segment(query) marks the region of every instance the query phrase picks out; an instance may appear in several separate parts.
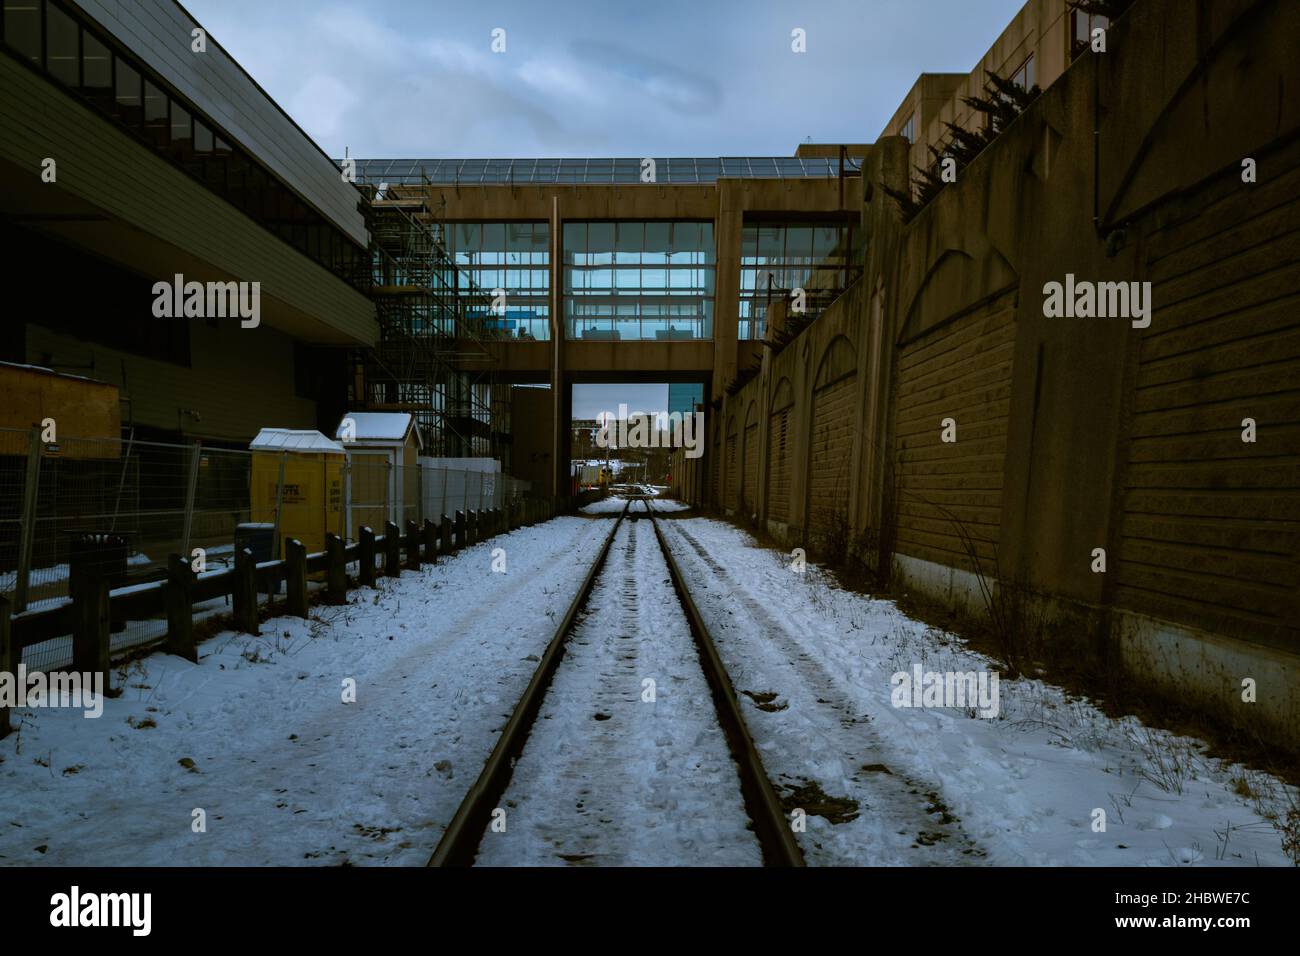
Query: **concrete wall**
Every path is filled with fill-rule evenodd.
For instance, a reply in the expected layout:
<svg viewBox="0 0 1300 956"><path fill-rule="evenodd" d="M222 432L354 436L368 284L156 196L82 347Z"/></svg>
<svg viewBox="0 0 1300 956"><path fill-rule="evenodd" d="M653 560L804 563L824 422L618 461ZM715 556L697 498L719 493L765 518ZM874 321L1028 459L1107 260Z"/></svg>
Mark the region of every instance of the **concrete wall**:
<svg viewBox="0 0 1300 956"><path fill-rule="evenodd" d="M552 459L553 392L548 389L533 387L512 387L510 391L511 413L511 434L510 459L506 471L513 477L531 482L533 490L545 494L553 494L555 470ZM561 494L569 494L566 488Z"/></svg>
<svg viewBox="0 0 1300 956"><path fill-rule="evenodd" d="M797 339L764 361L761 375L719 403L714 423L742 415L750 402L771 410L774 393L787 382L795 432L783 438L788 464L773 461L777 417L760 430L759 524L786 543L830 544L825 515L841 501L850 550L869 565L884 551L900 586L979 610L978 571L991 580L1021 584L1063 617L1091 623L1152 690L1199 701L1222 717L1252 721L1279 740L1300 745L1300 262L1300 69L1290 43L1300 32L1300 5L1274 0L1189 4L1168 0L1141 0L1109 29L1107 54L1085 54L912 222L904 226L875 183L897 184L906 173L909 144L886 138L870 154L861 216L869 244L863 277ZM1071 274L1083 281L1151 282L1154 308L1148 328L1128 319L1046 317L1044 287ZM824 369L841 339L851 347L855 369L848 408ZM732 508L730 472L735 458L725 454L712 462L711 502ZM1257 704L1241 702L1241 681L1257 681ZM954 419L956 442L940 441L944 418ZM1245 418L1257 422L1257 441L1241 441ZM1242 181L1245 158L1257 162L1257 182ZM1095 570L1095 549L1106 551L1105 571Z"/></svg>
<svg viewBox="0 0 1300 956"><path fill-rule="evenodd" d="M80 369L83 375L118 386L125 401L121 422L216 440L249 441L261 427L317 428L317 402L295 394L293 339L270 329L261 329L257 347L248 349L248 331L225 323L215 328L202 321L190 321L190 366L143 357L76 339L35 324L27 325L27 362Z"/></svg>

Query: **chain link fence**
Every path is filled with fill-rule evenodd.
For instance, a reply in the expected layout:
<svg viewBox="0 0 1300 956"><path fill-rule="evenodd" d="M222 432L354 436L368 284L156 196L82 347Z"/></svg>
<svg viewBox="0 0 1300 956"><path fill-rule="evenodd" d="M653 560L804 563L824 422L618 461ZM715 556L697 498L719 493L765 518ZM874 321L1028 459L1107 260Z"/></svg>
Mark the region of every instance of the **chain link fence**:
<svg viewBox="0 0 1300 956"><path fill-rule="evenodd" d="M396 467L387 455L303 455L116 439L61 438L55 443L43 442L37 430L0 429L0 591L16 613L44 609L69 601L79 575L105 578L114 589L165 579L168 556L181 553L210 571L231 566L237 547L249 547L259 561L280 557L283 537L298 537L312 551L323 550L327 532L355 541L364 525L382 534L386 521L439 520L442 514L499 507L530 492L530 484L495 472L421 464ZM167 631L164 614L153 619L113 621L111 643L114 653L150 643ZM25 648L22 659L28 670L53 670L71 663L71 637L63 637ZM196 618L229 610L224 598L194 609Z"/></svg>

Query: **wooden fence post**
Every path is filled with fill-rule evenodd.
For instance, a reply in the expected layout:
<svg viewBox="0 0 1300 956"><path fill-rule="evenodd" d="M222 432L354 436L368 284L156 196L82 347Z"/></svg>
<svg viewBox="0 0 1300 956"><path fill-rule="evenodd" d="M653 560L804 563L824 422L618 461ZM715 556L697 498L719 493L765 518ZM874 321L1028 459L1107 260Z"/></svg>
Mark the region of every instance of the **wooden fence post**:
<svg viewBox="0 0 1300 956"><path fill-rule="evenodd" d="M406 555L405 565L409 570L418 571L420 567L420 537L419 528L416 521L408 519L406 523L405 543Z"/></svg>
<svg viewBox="0 0 1300 956"><path fill-rule="evenodd" d="M385 576L396 578L400 576L400 554L401 544L399 527L393 521L387 521L385 525L384 546L385 557L384 568Z"/></svg>
<svg viewBox="0 0 1300 956"><path fill-rule="evenodd" d="M198 661L193 629L192 589L194 578L190 563L182 554L171 554L168 559L164 600L168 624L166 645L168 653L187 659L194 663Z"/></svg>
<svg viewBox="0 0 1300 956"><path fill-rule="evenodd" d="M450 555L453 549L452 537L453 531L453 519L444 513L441 517L441 522L439 532L439 553L442 555Z"/></svg>
<svg viewBox="0 0 1300 956"><path fill-rule="evenodd" d="M469 544L477 544L480 538L479 531L479 512L476 508L468 511L466 516L467 522L467 532L466 537Z"/></svg>
<svg viewBox="0 0 1300 956"><path fill-rule="evenodd" d="M246 547L238 550L235 555L235 566L232 590L232 604L236 628L242 632L255 635L260 633L258 625L256 580L256 563L251 550Z"/></svg>
<svg viewBox="0 0 1300 956"><path fill-rule="evenodd" d="M110 646L109 581L104 578L96 576L84 579L73 598L74 610L73 667L74 671L102 674L106 693L110 687L109 670Z"/></svg>
<svg viewBox="0 0 1300 956"><path fill-rule="evenodd" d="M376 569L375 564L376 550L375 533L369 526L363 526L359 533L359 556L360 562L359 579L361 586L374 587L376 580Z"/></svg>
<svg viewBox="0 0 1300 956"><path fill-rule="evenodd" d="M346 558L344 543L338 535L331 532L326 534L327 569L326 600L330 605L343 605L347 603L346 595L347 589Z"/></svg>
<svg viewBox="0 0 1300 956"><path fill-rule="evenodd" d="M458 509L455 513L455 528L454 532L455 546L458 550L465 546L465 536L466 532L465 517L465 512Z"/></svg>
<svg viewBox="0 0 1300 956"><path fill-rule="evenodd" d="M423 546L425 563L436 563L438 548L438 527L431 519L425 518L423 525Z"/></svg>
<svg viewBox="0 0 1300 956"><path fill-rule="evenodd" d="M7 598L0 594L0 674L6 674L13 675L12 679L16 680L15 655L12 648L11 615L11 602ZM7 736L11 730L9 708L0 703L0 738Z"/></svg>
<svg viewBox="0 0 1300 956"><path fill-rule="evenodd" d="M305 545L297 539L290 539L287 543L287 549L285 569L287 614L306 619L308 615L307 567L306 563L307 551Z"/></svg>

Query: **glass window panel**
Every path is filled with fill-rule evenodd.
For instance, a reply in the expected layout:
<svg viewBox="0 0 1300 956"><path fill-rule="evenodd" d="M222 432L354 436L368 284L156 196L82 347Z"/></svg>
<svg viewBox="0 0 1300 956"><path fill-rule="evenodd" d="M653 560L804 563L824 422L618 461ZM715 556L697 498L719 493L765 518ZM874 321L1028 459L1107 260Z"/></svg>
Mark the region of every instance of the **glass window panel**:
<svg viewBox="0 0 1300 956"><path fill-rule="evenodd" d="M776 226L759 226L755 231L756 249L759 262L782 258L784 253L784 239L783 230Z"/></svg>
<svg viewBox="0 0 1300 956"><path fill-rule="evenodd" d="M507 223L506 227L507 237L507 249L517 254L525 253L531 250L533 242L533 223ZM511 261L520 261L518 258Z"/></svg>
<svg viewBox="0 0 1300 956"><path fill-rule="evenodd" d="M585 261L585 253L587 237L587 223L564 223L562 237L564 258L566 262ZM584 259L579 261L576 257L584 254Z"/></svg>
<svg viewBox="0 0 1300 956"><path fill-rule="evenodd" d="M612 253L614 248L615 232L614 222L593 222L588 225L587 250L593 257L591 261L597 264L608 264L612 262Z"/></svg>
<svg viewBox="0 0 1300 956"><path fill-rule="evenodd" d="M496 253L504 252L506 245L505 223L483 223L483 230L482 247L485 252L490 251ZM492 261L501 261L499 256Z"/></svg>
<svg viewBox="0 0 1300 956"><path fill-rule="evenodd" d="M673 223L673 252L691 252L699 249L701 240L700 235L700 224L692 222Z"/></svg>
<svg viewBox="0 0 1300 956"><path fill-rule="evenodd" d="M75 88L78 84L79 63L78 42L79 29L75 20L58 7L46 0L46 68L58 81Z"/></svg>
<svg viewBox="0 0 1300 956"><path fill-rule="evenodd" d="M144 85L144 126L146 138L157 148L166 148L168 144L170 122L169 101L165 93L146 78Z"/></svg>
<svg viewBox="0 0 1300 956"><path fill-rule="evenodd" d="M621 222L616 225L616 244L617 262L627 264L640 262L642 249L645 241L645 234L644 223L638 222Z"/></svg>
<svg viewBox="0 0 1300 956"><path fill-rule="evenodd" d="M477 223L460 223L454 225L452 231L455 249L468 255L474 254L481 246L481 225Z"/></svg>
<svg viewBox="0 0 1300 956"><path fill-rule="evenodd" d="M17 52L23 57L39 65L41 58L41 12L39 4L30 0L4 0L4 37L6 45Z"/></svg>
<svg viewBox="0 0 1300 956"><path fill-rule="evenodd" d="M88 32L82 32L82 88L98 107L106 110L111 108L112 94L112 60L109 48Z"/></svg>
<svg viewBox="0 0 1300 956"><path fill-rule="evenodd" d="M667 262L671 248L671 227L670 223L652 222L646 224L644 250L642 261L648 264L661 264Z"/></svg>
<svg viewBox="0 0 1300 956"><path fill-rule="evenodd" d="M140 73L120 59L115 58L114 66L115 72L115 112L120 121L131 128L139 128L142 114L141 105L141 78Z"/></svg>
<svg viewBox="0 0 1300 956"><path fill-rule="evenodd" d="M204 124L196 120L194 123L194 148L196 153L211 153L214 145L214 135L211 129Z"/></svg>
<svg viewBox="0 0 1300 956"><path fill-rule="evenodd" d="M813 235L812 254L815 259L822 260L831 256L836 250L839 237L839 228L835 226L824 226L813 229Z"/></svg>
<svg viewBox="0 0 1300 956"><path fill-rule="evenodd" d="M173 155L183 159L192 155L193 145L193 122L190 113L173 100L171 104L171 146ZM265 209L266 176L259 167L254 167L255 171L253 175L258 189L256 200L259 204L259 208Z"/></svg>

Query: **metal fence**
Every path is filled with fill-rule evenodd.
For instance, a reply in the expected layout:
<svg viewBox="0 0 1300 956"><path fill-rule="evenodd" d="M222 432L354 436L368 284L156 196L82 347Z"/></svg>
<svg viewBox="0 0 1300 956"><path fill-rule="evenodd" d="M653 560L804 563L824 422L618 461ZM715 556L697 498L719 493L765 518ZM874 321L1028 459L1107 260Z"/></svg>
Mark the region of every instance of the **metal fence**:
<svg viewBox="0 0 1300 956"><path fill-rule="evenodd" d="M530 491L528 483L495 473L432 466L394 466L389 458L357 454L320 465L305 466L292 453L258 452L131 440L68 438L43 443L39 430L0 429L0 593L10 600L14 613L51 607L70 600L75 575L90 566L117 588L165 578L169 554L194 555L199 548L207 571L232 565L236 542L250 546L261 561L281 557L281 540L290 534L304 540L310 550L322 550L326 531L355 542L363 525L381 531L388 520L421 522L460 510L499 508ZM167 630L162 614L155 620L113 621L112 646L115 652L148 643ZM32 670L58 668L71 658L70 637L27 647L22 660ZM196 616L228 610L225 599L195 609Z"/></svg>
<svg viewBox="0 0 1300 956"><path fill-rule="evenodd" d="M425 461L417 465L394 465L387 455L353 454L346 468L348 514L343 536L354 541L361 527L381 528L390 520L405 528L406 521L440 520L443 515L451 516L457 511L500 509L508 502L531 494L531 483L496 472L452 468Z"/></svg>

